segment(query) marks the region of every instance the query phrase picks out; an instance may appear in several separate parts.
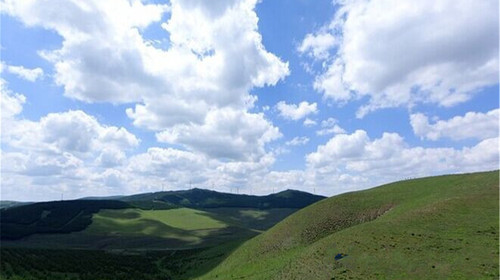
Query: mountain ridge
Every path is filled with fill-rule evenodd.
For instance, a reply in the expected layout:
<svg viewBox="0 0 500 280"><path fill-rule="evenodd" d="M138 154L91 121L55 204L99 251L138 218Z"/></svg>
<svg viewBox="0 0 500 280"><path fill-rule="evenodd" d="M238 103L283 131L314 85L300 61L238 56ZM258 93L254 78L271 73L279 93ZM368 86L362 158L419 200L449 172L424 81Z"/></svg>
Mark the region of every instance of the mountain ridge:
<svg viewBox="0 0 500 280"><path fill-rule="evenodd" d="M82 231L92 224L92 219L95 214L103 210L122 209L141 209L146 211L165 210L170 210L182 208L195 209L216 209L235 208L231 215L238 209L257 209L261 210L272 209L299 209L325 198L325 197L294 190L287 190L279 193L262 196L239 194L220 193L215 191L195 188L196 189L150 193L145 193L128 196L114 196L115 200L108 197L102 197L98 199L85 199L39 202L0 209L0 238L12 240L20 239L34 234L57 233L68 233Z"/></svg>

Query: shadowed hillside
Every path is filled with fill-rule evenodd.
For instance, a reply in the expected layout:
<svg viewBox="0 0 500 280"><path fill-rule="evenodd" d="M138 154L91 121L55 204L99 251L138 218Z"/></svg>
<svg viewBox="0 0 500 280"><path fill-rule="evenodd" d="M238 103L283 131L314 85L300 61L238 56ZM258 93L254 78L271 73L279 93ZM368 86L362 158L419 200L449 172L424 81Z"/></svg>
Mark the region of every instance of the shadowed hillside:
<svg viewBox="0 0 500 280"><path fill-rule="evenodd" d="M102 209L122 209L132 207L128 204L120 201L104 200L100 200L96 201L92 200L71 200L67 201L59 201L35 203L26 205L22 205L8 208L0 209L0 220L1 224L0 231L0 235L1 239L17 239L37 233L68 233L82 230L92 223L92 215L98 212Z"/></svg>
<svg viewBox="0 0 500 280"><path fill-rule="evenodd" d="M324 198L304 192L289 190L275 194L264 196L238 195L199 189L182 191L174 191L102 198L98 200L83 199L79 200L45 202L11 207L0 210L1 224L0 236L6 246L41 248L83 248L87 249L154 248L188 248L212 246L232 240L245 240L256 235L272 226L297 210ZM24 238L18 242L6 242L6 240L16 240Z"/></svg>
<svg viewBox="0 0 500 280"><path fill-rule="evenodd" d="M141 208L168 207L173 208L177 207L200 208L214 208L227 207L250 208L266 209L275 208L302 208L326 197L324 197L294 190L288 190L277 193L264 196L224 193L195 188L190 190L180 191L174 191L151 193L141 194L123 197L119 198L119 200L128 202Z"/></svg>
<svg viewBox="0 0 500 280"><path fill-rule="evenodd" d="M79 200L46 202L8 208L1 210L2 264L0 279L192 279L207 273L243 242L259 234L299 209L323 198L302 192L290 190L264 197L218 193L212 191L193 189L194 190L143 194L126 197L87 198Z"/></svg>

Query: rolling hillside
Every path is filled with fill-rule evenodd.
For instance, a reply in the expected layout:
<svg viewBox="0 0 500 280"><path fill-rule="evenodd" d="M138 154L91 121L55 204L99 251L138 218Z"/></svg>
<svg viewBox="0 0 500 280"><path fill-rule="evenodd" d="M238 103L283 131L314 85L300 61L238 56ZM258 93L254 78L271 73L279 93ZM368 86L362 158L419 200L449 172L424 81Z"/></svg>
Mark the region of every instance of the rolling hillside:
<svg viewBox="0 0 500 280"><path fill-rule="evenodd" d="M92 223L92 215L98 212L102 209L122 209L132 207L128 204L120 201L106 200L100 200L96 201L92 200L86 201L74 200L72 201L63 201L45 202L29 204L0 209L0 235L1 239L19 239L37 233L68 233L85 229L88 225Z"/></svg>
<svg viewBox="0 0 500 280"><path fill-rule="evenodd" d="M303 207L324 198L306 193L291 190L263 197L220 193L197 189L185 191L150 193L131 196L104 197L94 197L71 201L61 201L37 203L0 210L2 245L0 249L2 264L0 279L191 279L203 275L218 264L243 242L259 234Z"/></svg>
<svg viewBox="0 0 500 280"><path fill-rule="evenodd" d="M498 279L499 235L499 171L432 177L398 182L363 191L344 194L320 201L295 213L264 233L246 242L214 269L199 279Z"/></svg>
<svg viewBox="0 0 500 280"><path fill-rule="evenodd" d="M156 209L160 208L165 209L181 207L196 208L217 208L226 207L249 208L267 209L278 208L302 208L324 198L325 197L294 190L286 190L278 193L262 196L240 194L224 193L208 190L195 188L189 190L148 193L122 197L117 199L145 209Z"/></svg>
<svg viewBox="0 0 500 280"><path fill-rule="evenodd" d="M290 190L266 196L255 196L228 194L198 189L193 190L142 194L130 196L113 197L119 200L108 200L112 197L95 200L84 199L80 200L34 203L0 210L1 223L0 234L4 246L35 248L56 248L65 249L69 248L90 249L175 249L209 247L233 240L246 240L267 229L299 209L325 197Z"/></svg>

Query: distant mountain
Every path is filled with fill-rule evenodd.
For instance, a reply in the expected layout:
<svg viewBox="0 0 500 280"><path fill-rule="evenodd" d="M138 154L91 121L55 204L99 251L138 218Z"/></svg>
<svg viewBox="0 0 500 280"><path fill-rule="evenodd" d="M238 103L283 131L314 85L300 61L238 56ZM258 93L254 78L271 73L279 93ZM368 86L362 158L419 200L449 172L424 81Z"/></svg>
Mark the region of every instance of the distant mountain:
<svg viewBox="0 0 500 280"><path fill-rule="evenodd" d="M118 195L114 196L106 196L102 197L98 196L92 196L80 198L77 200L119 200L126 196L121 195Z"/></svg>
<svg viewBox="0 0 500 280"><path fill-rule="evenodd" d="M18 206L25 205L33 203L34 202L25 202L13 201L4 200L0 201L0 209L13 207Z"/></svg>
<svg viewBox="0 0 500 280"><path fill-rule="evenodd" d="M249 208L262 210L283 208L290 209L299 209L323 199L324 197L293 190L288 190L278 193L265 196L243 195L224 193L194 188L189 190L148 193L126 196L103 197L99 198L89 197L77 200L43 202L0 209L0 239L19 239L37 233L67 233L81 231L91 224L93 215L101 210L110 209L118 209L137 208L145 210L153 210L183 208L208 209L223 209L216 214L222 213L225 218L230 211L234 215L238 209L244 209ZM223 210L226 208L234 208L235 211ZM290 214L295 210L285 212Z"/></svg>
<svg viewBox="0 0 500 280"><path fill-rule="evenodd" d="M98 212L102 209L121 209L133 207L129 204L121 201L107 200L70 200L64 201L41 202L1 209L0 210L0 239L18 239L36 233L66 233L83 230L92 222L92 214Z"/></svg>
<svg viewBox="0 0 500 280"><path fill-rule="evenodd" d="M192 208L213 208L228 207L251 208L265 209L276 208L302 208L325 198L324 196L315 195L305 192L294 190L287 190L277 193L264 196L258 196L252 195L223 193L204 189L193 188L189 190L148 193L122 197L118 199L127 202L138 207L149 208L154 207L153 202L158 204L162 203L165 208L185 207Z"/></svg>

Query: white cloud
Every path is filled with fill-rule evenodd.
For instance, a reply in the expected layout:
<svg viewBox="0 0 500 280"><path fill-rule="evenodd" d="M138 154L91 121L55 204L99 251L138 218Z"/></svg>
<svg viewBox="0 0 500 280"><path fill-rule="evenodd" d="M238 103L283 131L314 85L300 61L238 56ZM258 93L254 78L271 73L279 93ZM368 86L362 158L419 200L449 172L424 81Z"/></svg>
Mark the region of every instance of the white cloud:
<svg viewBox="0 0 500 280"><path fill-rule="evenodd" d="M171 1L171 5L159 5L126 0L74 2L68 1L3 1L2 12L14 17L29 27L41 27L57 32L62 38L61 47L51 50L40 50L39 54L54 65L56 83L64 88L65 96L87 102L134 103L125 112L135 125L156 132L157 140L179 145L187 150L174 149L149 148L147 152L129 157L129 153L138 145L139 140L123 128L102 125L93 117L81 111L48 114L39 121L29 121L19 117L25 100L23 96L2 92L2 116L8 116L12 122L2 135L2 142L12 150L2 155L3 166L13 166L7 174L2 171L2 189L9 193L22 181L28 184L57 186L53 191L72 190L74 195L80 193L106 193L111 185L122 188L121 193L136 190L144 191L164 183L170 188L186 188L188 179L196 185L208 183L225 186L235 183L245 185L262 175L274 161L274 154L266 152L266 145L281 136L279 130L260 113L251 113L257 97L250 95L251 88L275 85L289 74L288 64L265 49L258 31L258 18L255 10L256 0L220 1L208 4L204 1ZM168 40L166 48L160 48L145 37L143 31L154 24L162 27Z"/></svg>
<svg viewBox="0 0 500 280"><path fill-rule="evenodd" d="M102 125L94 118L81 111L70 111L61 113L52 113L35 122L22 119L9 119L8 128L2 126L2 143L6 149L2 153L2 195L6 194L13 198L34 199L38 200L57 199L61 192L65 192L67 198L76 198L88 195L101 195L123 193L123 188L112 191L110 189L126 183L131 179L125 175L117 176L127 163L126 152L131 151L138 145L139 141L136 137L123 128ZM23 188L19 188L19 184L23 184ZM27 190L34 192L28 194Z"/></svg>
<svg viewBox="0 0 500 280"><path fill-rule="evenodd" d="M338 125L338 120L337 120L333 118L329 118L327 119L322 121L321 124L322 129L321 129L315 132L318 136L322 136L332 134L341 134L346 132L345 130Z"/></svg>
<svg viewBox="0 0 500 280"><path fill-rule="evenodd" d="M21 78L31 82L35 82L37 79L42 78L44 73L42 69L37 67L37 68L32 69L26 68L22 66L18 66L8 65L6 68L7 71L11 73L16 75Z"/></svg>
<svg viewBox="0 0 500 280"><path fill-rule="evenodd" d="M307 154L306 159L308 167L307 171L315 174L316 178L324 177L329 180L333 177L344 175L354 178L365 178L366 182L358 187L363 186L368 187L409 177L417 177L460 172L468 172L498 169L499 160L498 137L488 138L471 147L465 147L461 149L447 148L434 148L410 147L398 133L384 133L382 137L374 140L370 139L365 131L358 130L351 134L342 134L334 136L324 145L320 145L315 152ZM325 184L324 179L317 179L320 186Z"/></svg>
<svg viewBox="0 0 500 280"><path fill-rule="evenodd" d="M300 136L302 137L294 137L292 140L285 142L285 145L290 146L297 146L304 145L308 143L310 139L309 138L305 136Z"/></svg>
<svg viewBox="0 0 500 280"><path fill-rule="evenodd" d="M179 177L178 174L183 173L188 173L199 174L204 172L204 169L207 163L207 159L204 157L191 152L178 150L171 148L165 148L152 147L147 150L147 152L132 156L129 165L127 169L131 172L145 176L154 176L166 178L178 180L182 180L187 183L185 176Z"/></svg>
<svg viewBox="0 0 500 280"><path fill-rule="evenodd" d="M25 96L17 93L14 93L9 89L7 87L6 81L0 78L0 89L1 97L0 101L1 107L1 118L3 122L14 116L18 114L22 111L22 107L26 100Z"/></svg>
<svg viewBox="0 0 500 280"><path fill-rule="evenodd" d="M262 183L257 188L262 193L268 193L272 191L277 192L287 189L298 189L312 193L323 195L334 195L345 192L359 190L368 187L372 182L368 177L343 173L327 172L322 172L311 168L303 170L273 171L266 174L262 179Z"/></svg>
<svg viewBox="0 0 500 280"><path fill-rule="evenodd" d="M161 61L163 69L157 69L167 77L172 77L168 82L169 89L161 95L147 98L144 105L137 105L126 112L133 119L135 124L157 130L166 129L178 124L202 123L208 114L216 108L228 107L240 110L246 110L252 107L255 100L248 92L251 88L275 84L289 74L288 65L272 54L266 51L261 41L261 37L257 30L257 16L253 10L255 1L225 1L216 13L201 1L173 1L170 21L162 25L170 34L171 46Z"/></svg>
<svg viewBox="0 0 500 280"><path fill-rule="evenodd" d="M311 127L317 125L317 122L316 121L309 118L306 118L303 123L303 125L307 127Z"/></svg>
<svg viewBox="0 0 500 280"><path fill-rule="evenodd" d="M93 117L81 111L70 111L61 113L51 113L37 121L32 121L15 118L9 119L8 127L2 126L2 143L6 149L2 151L2 195L12 198L34 199L38 200L57 199L63 191L66 198L76 198L88 195L97 195L118 194L127 192L127 182L134 176L123 171L127 164L127 152L131 152L139 143L139 139L123 128L102 125ZM21 183L24 188L18 188Z"/></svg>
<svg viewBox="0 0 500 280"><path fill-rule="evenodd" d="M125 129L112 126L106 126L99 124L95 118L81 111L69 111L61 113L51 113L46 116L41 118L39 122L35 122L24 120L17 121L18 128L12 128L8 131L4 131L5 141L9 145L18 149L30 149L45 152L53 152L58 154L62 154L67 152L84 157L103 150L108 149L125 150L134 148L139 144L139 140Z"/></svg>
<svg viewBox="0 0 500 280"><path fill-rule="evenodd" d="M368 139L366 132L362 130L358 130L350 135L345 134L341 134L334 137L329 140L327 144L318 146L317 152L307 155L307 162L316 166L322 166L338 158L352 158L359 157L363 154L363 150Z"/></svg>
<svg viewBox="0 0 500 280"><path fill-rule="evenodd" d="M54 65L56 83L63 87L65 96L87 102L108 102L128 106L126 113L135 126L153 131L158 141L173 144L176 148L149 147L147 151L132 155L140 143L139 139L123 127L108 126L83 111L70 111L48 114L36 122L22 118L23 95L11 92L0 78L2 114L2 196L15 198L22 192L30 192L34 199L57 199L62 191L71 198L89 195L125 194L156 190L215 186L218 191L228 191L230 187L239 187L244 192L267 193L273 189L297 188L331 194L367 187L408 176L418 176L489 169L498 167L498 138L488 133L483 137L473 133L453 134L452 129L465 126L470 119L486 119L485 114L454 120L420 123L420 134L430 137L438 130L444 130L438 137L476 138L482 141L476 145L459 149L410 147L399 134L385 133L380 139L371 139L362 129L347 135L334 118L323 121L317 135L337 134L306 157L306 170L271 171L276 156L287 151L283 147L267 150L270 143L282 136L279 129L254 107L257 98L249 93L255 88L275 85L289 75L288 63L266 50L259 32L255 0L225 1L173 0L169 6L123 0L77 2L58 0L48 2L7 0L2 2L2 11L16 18L29 27L40 27L55 31L63 40L56 49L40 50L39 54ZM486 1L469 8L470 3L452 1L446 12L433 10L428 14L423 10L439 6L428 1L397 5L388 0L346 2L331 26L306 36L298 51L323 62L325 72L316 78L314 86L327 98L341 103L368 96L369 104L360 110L360 115L380 107L429 102L447 106L468 99L478 88L498 81L498 37L484 36L493 18L498 21ZM303 120L304 127L318 124L308 117L318 112L317 103L288 104L282 100L276 107L284 119ZM0 64L1 69L35 81L44 75L41 71ZM153 25L163 28L168 42L161 48L145 36L145 29ZM297 137L287 142L287 146L308 144L308 137ZM380 3L396 8L377 10ZM485 15L479 18L470 15L477 12ZM464 14L464 19L451 15ZM403 24L392 24L391 19Z"/></svg>
<svg viewBox="0 0 500 280"><path fill-rule="evenodd" d="M144 191L144 186L146 181L148 186L158 189L164 186L170 189L184 189L194 187L210 188L214 187L216 190L225 192L232 191L237 187L246 193L252 192L249 190L261 184L261 178L269 172L269 168L274 162L274 158L271 154L267 154L261 157L256 161L234 161L230 162L211 159L203 154L169 148L149 148L147 152L131 157L129 165L126 169L128 174L133 174L135 178L130 178L130 186L139 190Z"/></svg>
<svg viewBox="0 0 500 280"><path fill-rule="evenodd" d="M7 198L20 198L39 200L58 199L62 191L67 199L91 195L127 194L165 189L184 189L192 187L200 187L209 188L213 186L220 191L234 191L237 185L244 193L261 184L260 178L266 175L274 162L273 153L266 153L261 147L271 139L279 136L279 131L268 123L261 114L240 115L241 111L225 111L226 115L219 115L221 110L214 111L213 119L209 120L200 129L208 131L200 137L214 145L214 152L223 153L224 139L217 139L213 131L219 129L232 129L234 133L244 132L238 136L242 140L229 147L230 153L239 154L238 148L249 152L246 158L242 158L237 161L228 161L222 158L213 159L205 153L197 151L184 151L179 149L151 147L146 152L130 156L127 152L132 152L139 145L139 139L123 128L100 124L95 118L81 111L72 111L49 114L38 121L30 121L21 118L22 102L14 104L20 107L9 114L7 128L2 123L2 143L6 149L1 151L2 169L2 197ZM13 99L10 91L3 90L2 102ZM251 125L258 127L257 131L267 130L256 134L254 129L250 129ZM30 195L25 194L26 190L33 191ZM27 187L19 188L19 183ZM244 145L252 146L245 150ZM237 125L243 129L234 129Z"/></svg>
<svg viewBox="0 0 500 280"><path fill-rule="evenodd" d="M378 108L409 106L419 103L432 103L447 107L469 100L481 88L498 83L498 1L492 0L473 2L465 0L456 1L448 0L432 1L363 0L359 1L340 1L341 5L327 29L331 37L337 38L336 54L325 57L326 70L315 79L314 87L325 97L341 104L348 101L368 97L369 102L361 107L357 113L358 118ZM317 35L307 34L302 44L308 47ZM325 51L319 51L317 57L324 57ZM326 32L324 26L319 34Z"/></svg>
<svg viewBox="0 0 500 280"><path fill-rule="evenodd" d="M56 83L64 87L64 94L69 97L88 102L135 103L125 112L135 125L164 135L168 132L178 132L175 142L193 150L205 152L211 155L218 155L220 151L213 151L209 144L202 143L196 133L192 133L197 129L219 133L218 138L242 145L247 143L245 134L250 134L249 139L258 140L256 144L252 143L247 151L238 147L229 149L229 156L242 158L261 150L271 137L264 134L277 129L259 115L248 112L254 105L256 98L249 93L252 88L275 85L289 74L288 64L265 49L258 31L258 18L255 10L256 0L221 1L217 4L207 5L205 1L171 1L171 5L161 5L124 0L75 2L67 1L39 2L6 0L3 11L17 18L28 26L39 26L56 31L63 39L61 49L40 51L41 55L54 64ZM229 111L244 118L243 123L255 119L269 128L258 126L251 133L252 127L221 129L214 131L208 121L215 116L225 114ZM153 25L161 26L168 40L168 46L162 50L143 35L143 29Z"/></svg>
<svg viewBox="0 0 500 280"><path fill-rule="evenodd" d="M338 44L335 39L333 35L325 31L315 34L307 34L298 49L299 53L306 53L311 56L317 59L326 59L329 55L328 51L334 46Z"/></svg>
<svg viewBox="0 0 500 280"><path fill-rule="evenodd" d="M410 115L410 121L415 135L432 140L437 140L441 138L449 138L456 140L468 139L472 138L481 140L498 136L499 132L499 109L495 109L486 113L470 112L467 113L463 116L456 116L448 120L439 120L430 125L428 117L420 113Z"/></svg>
<svg viewBox="0 0 500 280"><path fill-rule="evenodd" d="M183 145L189 149L202 152L214 158L219 158L238 160L257 160L266 153L264 148L266 144L282 136L279 129L273 126L270 122L265 119L263 114L254 114L228 108L226 109L215 110L208 113L202 124L178 125L156 134L158 141L163 142Z"/></svg>
<svg viewBox="0 0 500 280"><path fill-rule="evenodd" d="M331 127L338 123L338 120L334 118L331 117L325 120L321 121L321 127Z"/></svg>
<svg viewBox="0 0 500 280"><path fill-rule="evenodd" d="M316 103L309 103L305 101L302 102L297 105L295 104L287 104L284 100L277 103L276 107L279 112L280 116L286 119L291 120L299 120L311 114L316 114L318 111Z"/></svg>
<svg viewBox="0 0 500 280"><path fill-rule="evenodd" d="M42 51L41 55L54 64L56 83L64 87L66 96L90 102L95 101L109 101L114 103L140 100L140 96L153 91L158 82L147 70L146 62L143 58L143 52L147 51L147 46L140 34L139 31L152 23L160 20L162 15L169 7L162 5L144 5L139 1L130 2L125 0L105 1L88 1L84 3L65 1L40 2L36 1L12 1L8 0L4 2L3 11L17 18L28 26L39 26L56 31L63 38L62 49ZM63 16L61 10L65 11Z"/></svg>
<svg viewBox="0 0 500 280"><path fill-rule="evenodd" d="M323 136L333 134L341 134L346 132L344 129L339 126L339 125L336 124L329 128L324 128L315 132L319 136Z"/></svg>
<svg viewBox="0 0 500 280"><path fill-rule="evenodd" d="M69 111L61 113L52 113L43 117L38 121L30 121L20 117L24 97L12 93L2 81L2 144L5 149L2 153L2 178L2 182L6 182L1 189L17 188L19 181L8 178L17 178L23 182L36 185L43 184L57 185L61 188L76 181L82 183L109 167L124 164L126 158L125 151L130 151L139 145L139 139L125 129L101 124L93 117L81 111Z"/></svg>
<svg viewBox="0 0 500 280"><path fill-rule="evenodd" d="M126 155L123 151L116 149L112 149L104 148L96 160L96 163L100 166L108 168L119 166L124 164L127 160Z"/></svg>

